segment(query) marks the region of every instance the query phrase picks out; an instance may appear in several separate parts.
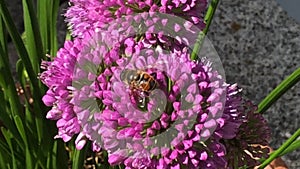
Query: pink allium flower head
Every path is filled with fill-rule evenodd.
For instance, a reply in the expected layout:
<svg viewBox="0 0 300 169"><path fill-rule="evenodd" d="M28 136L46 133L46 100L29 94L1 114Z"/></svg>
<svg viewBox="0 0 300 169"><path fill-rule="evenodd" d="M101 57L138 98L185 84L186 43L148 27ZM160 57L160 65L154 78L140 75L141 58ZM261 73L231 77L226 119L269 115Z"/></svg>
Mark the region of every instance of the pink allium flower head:
<svg viewBox="0 0 300 169"><path fill-rule="evenodd" d="M237 165L239 167L246 166L252 168L259 165L261 163L256 159L267 158L269 151L268 145L270 138L271 133L266 121L261 114L256 112L257 108L254 104L249 101L243 101L241 105L243 106L243 112L239 118L242 122L236 137L229 139L225 141L225 145L228 152L227 156L228 160L228 168L233 168Z"/></svg>
<svg viewBox="0 0 300 169"><path fill-rule="evenodd" d="M218 127L214 134L223 139L231 139L235 137L239 130L239 128L243 121L243 110L241 104L242 106L242 98L240 93L241 89L238 88L237 84L232 84L234 85L228 85L227 90L227 94L223 116L217 120L218 124Z"/></svg>
<svg viewBox="0 0 300 169"><path fill-rule="evenodd" d="M74 42L70 41L66 41L63 48L59 50L55 59L51 62L43 61L41 67L46 70L40 75L41 81L49 88L46 94L43 98L43 102L48 106L52 106L52 109L48 112L46 117L49 119L57 120L58 134L55 138L62 138L66 142L70 140L74 134L80 133L80 126L78 123L77 117L73 110L73 104L69 103L72 97L72 80L73 72L77 55L82 49L81 40L75 40Z"/></svg>
<svg viewBox="0 0 300 169"><path fill-rule="evenodd" d="M166 169L187 167L188 168L224 168L231 165L230 156L234 151L230 144L232 140L243 139L242 145L248 145L253 139L242 134L252 132L245 123L254 120L254 114L245 115L240 94L240 89L235 85L229 85L225 83L223 78L208 59L201 59L194 61L190 60L191 44L195 43L195 34L200 31L196 25L201 22L194 18L198 16L194 13L193 8L198 6L197 0L175 1L162 1L156 5L152 0L140 2L135 0L125 1L93 1L73 0L74 5L68 11L67 16L73 27L74 34L80 37L72 42L66 42L65 47L58 52L57 58L52 62L43 62L43 67L47 69L40 76L43 83L47 85L49 89L43 99L44 103L48 106L52 106L52 110L48 112L47 117L57 121L59 133L55 138L61 138L65 141L69 141L74 134L79 134L75 142L76 148L81 149L90 139L94 151L106 150L108 154L108 162L112 165L124 164L128 169L149 168L157 168ZM179 10L191 12L183 15L188 21L182 22L169 16L153 13L157 11L175 14ZM138 11L140 15L128 15ZM142 14L143 10L152 12ZM254 140L259 143L265 143L258 140ZM229 147L231 151L227 154ZM209 57L209 53L204 54Z"/></svg>
<svg viewBox="0 0 300 169"><path fill-rule="evenodd" d="M74 36L82 37L87 31L92 30L103 29L104 25L108 24L115 19L123 16L140 13L147 12L154 12L165 13L181 17L186 20L195 25L200 29L203 29L205 25L203 20L204 16L207 6L207 0L193 0L179 1L169 0L157 1L149 0L145 1L135 0L120 0L116 1L106 0L71 0L71 5L65 14L67 23L68 22ZM176 29L179 29L178 25Z"/></svg>
<svg viewBox="0 0 300 169"><path fill-rule="evenodd" d="M94 33L90 32L90 36L85 36L82 49L76 58L76 64L73 77L73 97L70 102L75 105L74 110L85 137L109 152L109 162L113 165L124 164L129 168L138 168L142 166L150 168L163 168L176 167L183 165L192 168L222 168L227 164L225 159L226 151L224 145L218 141L224 137L234 137L238 124L227 123L227 116L233 114L230 108L224 116L225 101L236 103L230 96L234 94L235 87L230 88L230 93L226 94L227 86L220 75L211 67L210 62L202 61L190 61L188 47L184 47L179 51L165 51L164 47L156 44L146 47L133 37L127 38L121 32L103 31ZM154 77L157 87L152 91L148 93L131 86L130 82L126 81L126 77L139 70ZM124 44L128 47L133 47L135 52L125 56ZM225 125L229 131L221 131ZM84 142L77 141L79 148ZM121 37L125 37L123 41Z"/></svg>

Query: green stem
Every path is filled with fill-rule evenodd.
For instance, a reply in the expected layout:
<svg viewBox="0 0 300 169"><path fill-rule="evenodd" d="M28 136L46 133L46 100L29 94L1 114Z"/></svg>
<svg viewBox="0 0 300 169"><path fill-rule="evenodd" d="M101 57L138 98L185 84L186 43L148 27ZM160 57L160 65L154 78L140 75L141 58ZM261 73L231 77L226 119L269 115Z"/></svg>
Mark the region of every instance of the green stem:
<svg viewBox="0 0 300 169"><path fill-rule="evenodd" d="M40 90L39 81L38 81L36 72L35 72L32 64L31 63L30 58L24 44L18 31L16 27L13 22L13 20L4 1L0 0L0 13L2 16L3 20L12 39L15 45L17 51L24 64L26 70L33 87L33 93L35 108L37 112L44 112L41 108L42 105L39 104L39 100L40 101L42 97L42 93Z"/></svg>
<svg viewBox="0 0 300 169"><path fill-rule="evenodd" d="M206 28L205 26L204 30L199 33L195 44L192 52L191 57L192 60L196 60L197 58L198 53L200 50L203 43L204 38L207 34L212 21L214 15L218 5L219 1L220 0L212 0L212 1L209 6L206 14L204 19L206 23Z"/></svg>
<svg viewBox="0 0 300 169"><path fill-rule="evenodd" d="M300 135L300 129L298 129L282 146L271 154L269 158L264 161L259 167L259 169L263 169L264 168L269 164L276 158L280 156L280 154L290 146Z"/></svg>
<svg viewBox="0 0 300 169"><path fill-rule="evenodd" d="M296 84L300 79L300 68L299 68L295 71L283 81L266 97L261 102L258 106L258 113L263 113L275 102L288 90Z"/></svg>
<svg viewBox="0 0 300 169"><path fill-rule="evenodd" d="M8 58L7 53L4 52L4 48L3 50L1 43L0 46L0 70L3 71L3 79L5 84L1 84L1 82L0 81L1 88L2 86L5 90L6 95L8 100L9 100L10 105L12 114L17 114L21 116L22 116L23 111L22 110L22 106L20 103L19 98L17 94L17 92L11 71L10 70L10 66ZM6 112L1 112L4 113ZM0 21L1 23L1 19Z"/></svg>
<svg viewBox="0 0 300 169"><path fill-rule="evenodd" d="M282 156L291 152L297 149L300 149L300 140L297 140L295 141L286 149L278 156Z"/></svg>

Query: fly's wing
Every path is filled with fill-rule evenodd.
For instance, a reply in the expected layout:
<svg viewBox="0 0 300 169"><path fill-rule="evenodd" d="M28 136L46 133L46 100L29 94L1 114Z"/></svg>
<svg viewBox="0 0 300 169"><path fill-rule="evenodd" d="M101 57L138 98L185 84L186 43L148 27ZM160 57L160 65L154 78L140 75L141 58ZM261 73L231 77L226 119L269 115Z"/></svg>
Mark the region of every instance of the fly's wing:
<svg viewBox="0 0 300 169"><path fill-rule="evenodd" d="M124 69L120 74L120 79L127 84L129 84L136 78L135 74L136 76L136 71L134 70L128 69Z"/></svg>

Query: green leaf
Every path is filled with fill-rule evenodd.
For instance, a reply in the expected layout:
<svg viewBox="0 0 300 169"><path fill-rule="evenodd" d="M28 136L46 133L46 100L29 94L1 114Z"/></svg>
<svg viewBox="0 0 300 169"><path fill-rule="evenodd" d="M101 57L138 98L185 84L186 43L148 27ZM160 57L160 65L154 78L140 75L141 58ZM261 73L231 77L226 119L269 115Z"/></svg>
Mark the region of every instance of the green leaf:
<svg viewBox="0 0 300 169"><path fill-rule="evenodd" d="M35 118L36 129L38 138L38 144L40 145L42 141L43 133L43 122L41 118ZM45 132L45 134L50 134L46 132ZM44 127L46 127L45 125Z"/></svg>
<svg viewBox="0 0 300 169"><path fill-rule="evenodd" d="M77 169L83 168L84 161L88 145L87 147L87 145L81 150L77 150L76 147L73 151L72 166L72 168Z"/></svg>
<svg viewBox="0 0 300 169"><path fill-rule="evenodd" d="M6 98L10 99L8 100L10 104L11 110L13 114L22 114L22 107L19 101L19 98L16 89L15 84L13 79L12 74L10 70L10 66L8 58L8 55L4 53L4 50L0 44L0 69L1 71L5 76L2 77L0 81L1 83L0 85L3 87L5 92Z"/></svg>
<svg viewBox="0 0 300 169"><path fill-rule="evenodd" d="M13 145L11 141L13 137L11 133L7 130L2 127L1 130L2 133L4 137L7 142L10 149L12 158L11 157L12 161L13 169L17 169L17 162L14 155L14 150Z"/></svg>
<svg viewBox="0 0 300 169"><path fill-rule="evenodd" d="M0 18L0 47L1 45L3 49L3 53L7 55L4 57L8 57L7 54L8 54L7 49L7 36L5 26L1 17Z"/></svg>
<svg viewBox="0 0 300 169"><path fill-rule="evenodd" d="M49 162L47 164L47 168L56 168L57 158L57 151L58 153L57 146L57 142L56 140L53 144L52 154L49 156Z"/></svg>
<svg viewBox="0 0 300 169"><path fill-rule="evenodd" d="M41 108L42 105L38 104L42 97L41 91L39 85L40 84L37 78L37 74L35 72L31 63L30 58L21 38L15 26L8 10L4 1L5 0L0 0L0 12L2 16L8 31L15 45L17 51L24 64L24 66L28 74L30 80L32 84L33 95L34 99L35 110L38 112L43 112Z"/></svg>
<svg viewBox="0 0 300 169"><path fill-rule="evenodd" d="M5 158L1 160L7 160L8 162L11 158L10 149L6 141L7 140L1 139L0 140L0 156L2 153L5 154ZM0 164L1 166L1 161Z"/></svg>
<svg viewBox="0 0 300 169"><path fill-rule="evenodd" d="M50 53L50 55L55 55L57 51L58 46L57 41L57 31L56 27L58 11L59 7L59 1L43 0L41 0L37 2L38 10L37 12L38 16L39 24L41 32L42 41L45 48L45 53ZM45 56L43 60L46 60Z"/></svg>
<svg viewBox="0 0 300 169"><path fill-rule="evenodd" d="M39 169L40 167L38 162L37 164L36 162L35 167L34 169ZM43 169L44 169L44 168L43 167Z"/></svg>
<svg viewBox="0 0 300 169"><path fill-rule="evenodd" d="M204 19L206 24L206 26L202 32L199 32L196 42L194 45L193 50L191 55L191 59L194 60L198 59L197 57L198 53L201 49L204 39L207 34L212 21L213 17L218 5L219 1L220 0L212 0L209 6Z"/></svg>
<svg viewBox="0 0 300 169"><path fill-rule="evenodd" d="M26 83L26 79L24 77L24 71L25 73L24 65L21 59L19 59L16 64L16 70L18 77L19 81L21 84L21 85L23 89Z"/></svg>
<svg viewBox="0 0 300 169"><path fill-rule="evenodd" d="M267 97L262 100L258 106L258 113L263 113L273 104L286 92L297 83L299 82L300 78L300 68L299 68L296 70L289 76L276 87L271 93L267 95Z"/></svg>
<svg viewBox="0 0 300 169"><path fill-rule="evenodd" d="M34 32L33 34L31 19L29 15L28 6L25 0L22 1L23 6L24 24L25 31L23 35L26 35L21 39L23 39L26 49L27 49L34 72L37 74L39 69L39 65L38 60L39 62L37 55L37 46L35 45Z"/></svg>
<svg viewBox="0 0 300 169"><path fill-rule="evenodd" d="M49 48L48 47L49 41L48 26L49 28L48 19L48 11L52 9L51 6L47 6L48 4L47 5L48 0L38 0L37 3L37 16L40 29L41 35L42 43L44 47L44 53L48 53Z"/></svg>
<svg viewBox="0 0 300 169"><path fill-rule="evenodd" d="M46 166L46 160L47 156L43 154L47 154L46 150L47 152L47 150L42 149L42 147L38 145L38 148L34 150L38 150L34 152L38 153L36 154L37 158L37 162L35 164L39 167L37 168L48 169Z"/></svg>
<svg viewBox="0 0 300 169"><path fill-rule="evenodd" d="M4 76L0 76L0 86L2 89L5 85L6 87L6 84ZM1 72L3 68L0 64L0 70Z"/></svg>
<svg viewBox="0 0 300 169"><path fill-rule="evenodd" d="M6 166L7 169L11 169L11 167L8 163Z"/></svg>
<svg viewBox="0 0 300 169"><path fill-rule="evenodd" d="M6 139L0 139L0 154L3 154L4 156L3 160L5 160L8 165L9 163L10 162L12 158L11 149L6 141ZM22 153L22 155L16 152L14 154L15 160L19 163L24 160L24 156ZM0 130L7 130L3 128L3 129ZM15 145L13 142L12 145ZM1 166L0 164L0 168L2 169ZM15 149L17 149L16 147ZM12 142L12 139L11 140Z"/></svg>
<svg viewBox="0 0 300 169"><path fill-rule="evenodd" d="M3 156L2 154L3 150L1 148L0 146L0 168L4 168L2 169L6 168L6 165L5 167L6 163L4 159L8 157L7 156Z"/></svg>
<svg viewBox="0 0 300 169"><path fill-rule="evenodd" d="M51 51L50 54L51 56L55 56L58 49L57 33L57 29L56 27L59 5L59 1L50 1L51 3L51 9L53 9L48 11L51 12L50 22L49 27L50 25L50 29L51 45L51 49L50 47Z"/></svg>
<svg viewBox="0 0 300 169"><path fill-rule="evenodd" d="M33 168L32 157L29 149L28 148L27 146L25 153L26 152L25 156L26 158L26 168L30 169Z"/></svg>
<svg viewBox="0 0 300 169"><path fill-rule="evenodd" d="M52 157L50 152L48 152L47 161L46 165L48 169L49 168L53 168L52 165L51 160L52 162Z"/></svg>
<svg viewBox="0 0 300 169"><path fill-rule="evenodd" d="M67 164L68 158L67 153L65 149L64 142L63 144L62 140L55 140L53 143L52 153L49 152L47 160L47 168L54 168L67 169L68 167L68 162Z"/></svg>
<svg viewBox="0 0 300 169"><path fill-rule="evenodd" d="M39 63L41 59L45 54L43 50L43 46L41 38L41 36L38 23L33 4L32 0L22 0L24 16L24 23L26 38L26 44L28 53L33 66L33 68L36 74L39 72Z"/></svg>
<svg viewBox="0 0 300 169"><path fill-rule="evenodd" d="M57 162L56 168L67 169L68 167L68 163L65 162L68 161L68 155L65 147L65 143L61 140L57 140L55 141L57 144L57 148L56 152L60 152L59 153L55 153L56 155L56 164ZM54 152L53 153L54 155Z"/></svg>
<svg viewBox="0 0 300 169"><path fill-rule="evenodd" d="M291 146L294 141L300 136L300 127L286 142L270 155L268 159L267 159L261 164L259 168L262 169L264 168L269 164L275 159L281 155L287 148Z"/></svg>
<svg viewBox="0 0 300 169"><path fill-rule="evenodd" d="M14 119L15 123L19 132L24 143L26 148L28 147L28 143L25 129L24 128L23 122L22 121L20 117L16 115L15 114Z"/></svg>
<svg viewBox="0 0 300 169"><path fill-rule="evenodd" d="M6 101L4 99L2 94L3 94L1 90L0 92L0 115L1 113L0 118L0 120L4 125L6 128L10 130L10 131L13 135L15 139L19 145L23 145L22 144L21 138L17 129L15 126L11 117L10 109L9 108L7 112L6 110L5 103Z"/></svg>
<svg viewBox="0 0 300 169"><path fill-rule="evenodd" d="M300 149L300 140L297 140L295 141L281 153L280 154L279 156L282 156L289 153L298 149Z"/></svg>
<svg viewBox="0 0 300 169"><path fill-rule="evenodd" d="M30 106L29 103L26 103L25 116L25 122L26 128L27 126L30 131L30 133L35 133L36 131L34 127L35 126L34 117L35 119L33 112L30 111L29 106Z"/></svg>

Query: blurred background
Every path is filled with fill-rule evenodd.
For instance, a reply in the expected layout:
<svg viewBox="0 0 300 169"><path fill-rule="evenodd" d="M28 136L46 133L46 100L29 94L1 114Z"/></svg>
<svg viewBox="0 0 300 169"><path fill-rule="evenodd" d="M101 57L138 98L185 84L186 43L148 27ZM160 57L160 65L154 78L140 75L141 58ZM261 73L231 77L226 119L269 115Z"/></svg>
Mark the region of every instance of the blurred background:
<svg viewBox="0 0 300 169"><path fill-rule="evenodd" d="M244 96L257 104L273 89L285 78L300 66L300 0L253 0L249 1L241 0L221 0L210 29L208 37L216 49L223 63L228 83L238 83L243 89ZM265 116L271 126L272 134L271 146L276 149L300 127L300 84L297 84L266 112ZM22 16L22 0L6 0L17 27L21 34L24 30ZM62 16L67 7L67 1L60 0L60 14L58 18L59 43L62 45L64 40L66 27L63 16ZM290 169L300 169L300 150L299 150L283 157ZM10 59L13 72L17 58L16 52L11 42L9 46L10 52Z"/></svg>

